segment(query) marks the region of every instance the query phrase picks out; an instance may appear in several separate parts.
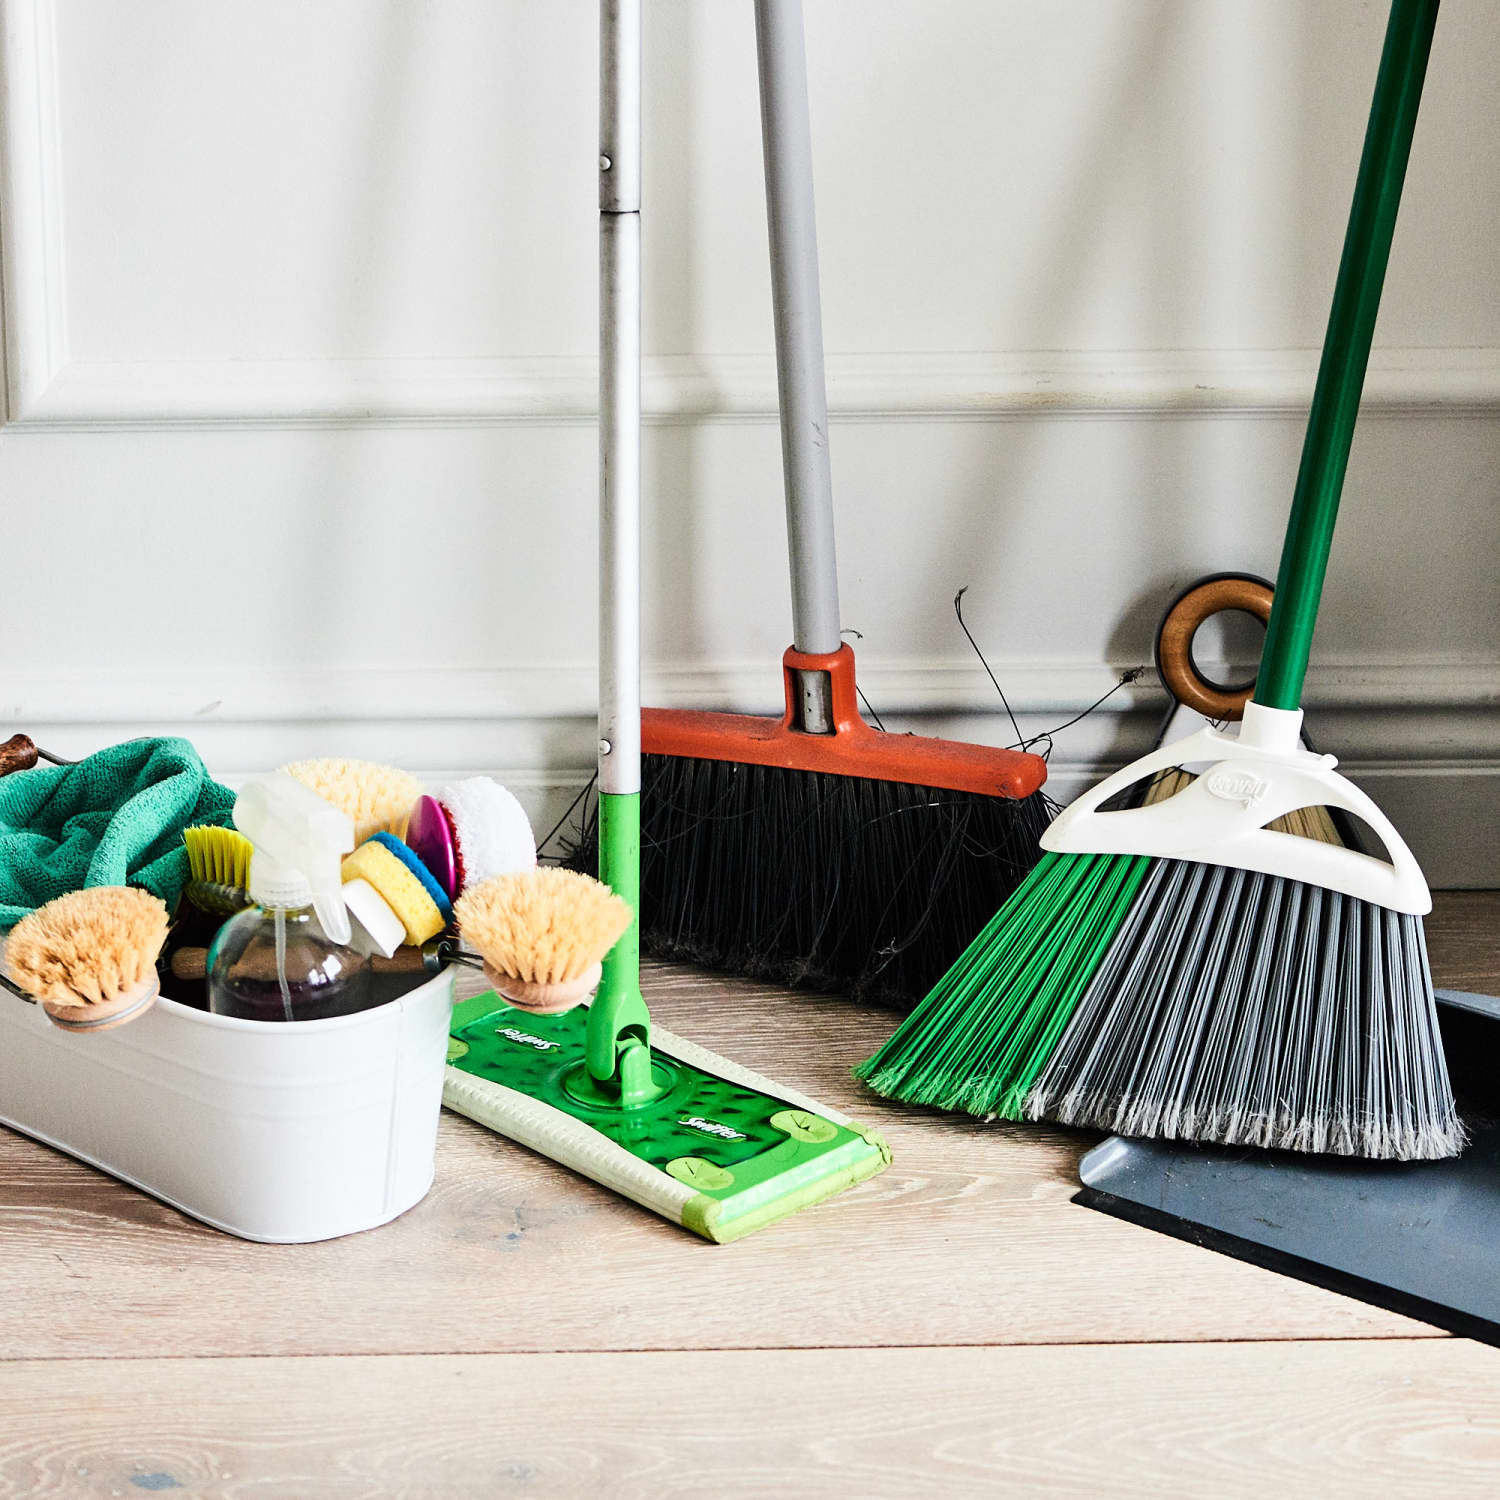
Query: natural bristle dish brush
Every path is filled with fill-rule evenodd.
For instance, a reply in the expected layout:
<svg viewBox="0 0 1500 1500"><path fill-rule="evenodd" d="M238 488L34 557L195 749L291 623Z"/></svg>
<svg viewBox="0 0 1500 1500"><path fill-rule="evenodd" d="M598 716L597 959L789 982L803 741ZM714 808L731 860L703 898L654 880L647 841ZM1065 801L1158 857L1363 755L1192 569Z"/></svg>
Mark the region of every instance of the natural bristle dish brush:
<svg viewBox="0 0 1500 1500"><path fill-rule="evenodd" d="M26 916L12 929L3 952L15 992L39 1001L52 1023L67 1031L97 1031L124 1024L149 1010L160 992L156 963L166 939L169 925L166 906L153 894L131 887L94 887L62 895Z"/></svg>
<svg viewBox="0 0 1500 1500"><path fill-rule="evenodd" d="M280 767L282 773L288 774L347 814L354 822L356 847L382 830L404 840L411 807L424 792L421 783L403 770L371 762L346 758L323 758L294 762Z"/></svg>
<svg viewBox="0 0 1500 1500"><path fill-rule="evenodd" d="M559 1013L580 1004L600 983L603 959L632 922L632 908L600 882L580 872L544 867L525 873L495 876L466 891L455 907L461 938L483 957L485 974L498 992L518 1008L541 1014Z"/></svg>

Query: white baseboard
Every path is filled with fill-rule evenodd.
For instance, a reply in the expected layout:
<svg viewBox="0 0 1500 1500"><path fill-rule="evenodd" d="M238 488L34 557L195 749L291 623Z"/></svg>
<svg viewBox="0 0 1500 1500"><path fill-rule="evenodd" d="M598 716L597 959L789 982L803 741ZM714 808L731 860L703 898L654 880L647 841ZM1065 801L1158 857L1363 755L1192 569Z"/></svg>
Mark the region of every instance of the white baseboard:
<svg viewBox="0 0 1500 1500"><path fill-rule="evenodd" d="M559 669L519 668L477 672L305 672L119 677L7 677L0 738L21 727L58 753L75 757L136 734L183 734L195 742L212 770L229 783L297 757L330 754L355 755L402 765L433 784L465 774L495 774L514 788L544 832L591 775L595 670L577 665ZM1308 678L1309 725L1319 742L1393 816L1437 887L1500 887L1500 662L1325 662ZM984 674L962 663L861 663L861 680L888 727L1002 745L1015 737ZM1053 796L1063 800L1147 748L1160 723L1162 695L1149 674L1056 738L1048 782ZM1116 668L1076 662L995 664L1026 736L1051 728L1087 706L1119 678ZM727 708L761 714L778 710L776 664L660 667L646 672L646 700L662 706Z"/></svg>

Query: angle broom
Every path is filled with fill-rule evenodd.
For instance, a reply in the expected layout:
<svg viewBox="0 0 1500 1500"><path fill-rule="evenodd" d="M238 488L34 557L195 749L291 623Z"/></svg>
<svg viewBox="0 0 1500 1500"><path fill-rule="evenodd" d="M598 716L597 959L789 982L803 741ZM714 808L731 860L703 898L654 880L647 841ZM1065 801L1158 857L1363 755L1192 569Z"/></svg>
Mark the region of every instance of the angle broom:
<svg viewBox="0 0 1500 1500"><path fill-rule="evenodd" d="M859 714L853 654L840 629L801 0L757 0L755 12L795 644L783 656L785 711L780 720L722 713L647 709L643 715L642 937L648 951L730 971L907 1006L916 1002L1035 862L1048 811L1042 792L1046 762L1027 752L877 731ZM591 861L592 841L587 828L576 863Z"/></svg>
<svg viewBox="0 0 1500 1500"><path fill-rule="evenodd" d="M637 926L634 919L604 958L598 993L591 1006L550 1015L510 1005L491 992L455 1007L444 1096L446 1105L598 1181L672 1221L715 1242L731 1241L882 1171L892 1158L882 1138L837 1112L653 1026L640 986ZM638 904L641 794L639 678L640 318L640 82L641 0L601 0L600 297L600 551L599 876L633 908Z"/></svg>
<svg viewBox="0 0 1500 1500"><path fill-rule="evenodd" d="M1372 800L1299 742L1303 714L1298 705L1438 8L1436 0L1393 0L1258 679L1237 736L1210 727L1140 759L1073 803L1047 830L1040 865L910 1018L858 1074L884 1095L978 1114L1093 1124L1117 1133L1400 1159L1456 1155L1464 1140L1443 1058L1421 921L1432 902L1416 859ZM1360 818L1382 843L1389 859L1267 828L1274 819L1316 805ZM1199 764L1203 773L1165 801L1110 811L1102 805L1157 772Z"/></svg>

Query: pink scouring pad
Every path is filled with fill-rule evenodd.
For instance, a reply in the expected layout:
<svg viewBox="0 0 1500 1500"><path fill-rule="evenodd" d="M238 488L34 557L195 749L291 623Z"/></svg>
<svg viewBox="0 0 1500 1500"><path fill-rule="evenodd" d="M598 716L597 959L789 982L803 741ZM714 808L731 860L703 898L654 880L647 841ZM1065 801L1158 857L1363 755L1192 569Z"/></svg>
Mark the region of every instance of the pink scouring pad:
<svg viewBox="0 0 1500 1500"><path fill-rule="evenodd" d="M462 874L454 832L446 811L437 799L424 794L413 806L408 823L406 842L443 888L450 899L456 898L462 887Z"/></svg>

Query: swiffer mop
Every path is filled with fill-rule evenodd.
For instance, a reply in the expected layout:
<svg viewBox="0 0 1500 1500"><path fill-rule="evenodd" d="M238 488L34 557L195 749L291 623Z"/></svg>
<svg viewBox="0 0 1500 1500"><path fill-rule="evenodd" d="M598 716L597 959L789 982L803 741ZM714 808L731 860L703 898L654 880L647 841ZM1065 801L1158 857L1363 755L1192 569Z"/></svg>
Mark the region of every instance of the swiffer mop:
<svg viewBox="0 0 1500 1500"><path fill-rule="evenodd" d="M1396 0L1392 6L1257 683L1236 736L1211 727L1141 758L1073 803L1042 839L1049 854L905 1025L857 1072L882 1094L982 1115L1089 1123L1123 1134L1401 1159L1453 1156L1465 1140L1444 1062L1421 922L1432 901L1413 854L1372 800L1299 742L1303 715L1298 705L1438 8L1435 0ZM1314 805L1359 817L1383 844L1388 859L1268 828L1276 818ZM1193 782L1162 802L1110 811L1103 804L1159 771L1200 765Z"/></svg>
<svg viewBox="0 0 1500 1500"><path fill-rule="evenodd" d="M492 992L455 1008L444 1100L450 1107L595 1179L709 1240L729 1242L882 1171L891 1158L883 1139L841 1115L688 1042L654 1031L640 988L637 927L633 923L605 958L599 991L591 1006L548 1016L505 1005ZM602 0L601 9L600 286L600 568L599 865L601 880L635 908L638 898L640 793L639 604L640 0Z"/></svg>
<svg viewBox="0 0 1500 1500"><path fill-rule="evenodd" d="M915 1004L1035 862L1048 811L1042 792L1046 763L1033 753L877 731L859 714L853 653L840 631L806 71L801 0L756 0L755 15L795 645L783 657L785 712L780 719L695 711L647 710L644 715L642 934L649 951L730 971L907 1006Z"/></svg>

